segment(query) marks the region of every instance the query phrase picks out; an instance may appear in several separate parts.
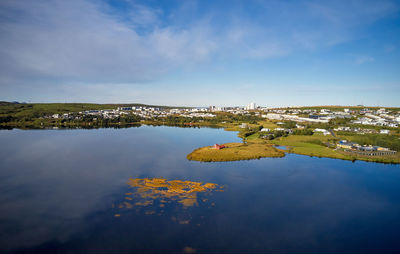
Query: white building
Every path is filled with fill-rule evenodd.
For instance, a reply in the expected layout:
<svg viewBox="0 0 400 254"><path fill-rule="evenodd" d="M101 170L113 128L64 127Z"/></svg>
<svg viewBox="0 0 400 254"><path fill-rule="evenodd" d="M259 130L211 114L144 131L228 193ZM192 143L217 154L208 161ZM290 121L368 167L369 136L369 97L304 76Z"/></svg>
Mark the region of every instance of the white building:
<svg viewBox="0 0 400 254"><path fill-rule="evenodd" d="M320 132L324 135L328 135L331 133L325 129L321 129L317 128L313 131L316 132Z"/></svg>
<svg viewBox="0 0 400 254"><path fill-rule="evenodd" d="M385 108L379 108L381 109L377 110L377 114L384 114L386 112Z"/></svg>
<svg viewBox="0 0 400 254"><path fill-rule="evenodd" d="M256 108L256 103L252 102L248 104L246 108L246 110L255 110Z"/></svg>
<svg viewBox="0 0 400 254"><path fill-rule="evenodd" d="M273 113L272 113L268 113L266 116L266 118L273 120L280 120L284 118L279 114Z"/></svg>

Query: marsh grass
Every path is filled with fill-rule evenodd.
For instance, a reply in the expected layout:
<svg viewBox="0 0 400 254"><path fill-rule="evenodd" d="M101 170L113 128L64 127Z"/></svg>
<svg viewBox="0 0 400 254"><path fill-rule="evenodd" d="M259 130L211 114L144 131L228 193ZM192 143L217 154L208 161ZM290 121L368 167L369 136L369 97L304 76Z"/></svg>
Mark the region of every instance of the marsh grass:
<svg viewBox="0 0 400 254"><path fill-rule="evenodd" d="M210 146L199 148L195 150L187 156L187 160L192 160L206 162L236 161L240 160L244 160L259 159L265 157L284 157L285 153L268 144L261 144L253 143L249 144L237 143L228 143L223 145L227 147L219 150L213 148Z"/></svg>

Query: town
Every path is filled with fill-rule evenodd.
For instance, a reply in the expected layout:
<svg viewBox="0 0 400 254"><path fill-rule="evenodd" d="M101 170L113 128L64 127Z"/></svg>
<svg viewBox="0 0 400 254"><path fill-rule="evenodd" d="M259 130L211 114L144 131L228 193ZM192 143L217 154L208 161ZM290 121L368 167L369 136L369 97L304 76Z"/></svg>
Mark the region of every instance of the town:
<svg viewBox="0 0 400 254"><path fill-rule="evenodd" d="M396 161L400 150L400 108L367 107L361 106L345 107L341 106L297 107L262 107L253 102L245 106L225 107L214 106L204 107L177 107L144 105L134 104L111 105L91 104L38 104L8 103L0 113L0 127L5 128L49 128L53 129L70 128L123 128L144 125L161 125L187 127L210 127L223 128L228 131L236 131L244 143L259 142L270 144L288 146L291 152L314 156L352 159L366 157L389 162Z"/></svg>
<svg viewBox="0 0 400 254"><path fill-rule="evenodd" d="M251 103L245 107L219 107L211 106L207 108L163 108L146 106L119 107L115 109L90 110L78 112L59 114L53 114L50 116L44 116L44 118L65 119L74 119L78 120L88 115L106 119L112 119L131 114L139 117L142 119L165 118L171 116L193 118L213 118L219 113L226 113L236 115L242 115L253 116L274 120L285 120L297 122L322 123L327 123L334 119L348 119L351 124L378 126L384 126L396 128L400 125L400 111L393 111L382 108L374 110L364 108L357 110L351 110L347 108L340 110L323 109L318 110L314 109L288 108L279 109L279 108L256 107L255 103ZM341 126L336 129L338 131L345 131L365 133L375 133L372 129L351 128L347 126ZM381 130L381 134L388 134L390 130Z"/></svg>

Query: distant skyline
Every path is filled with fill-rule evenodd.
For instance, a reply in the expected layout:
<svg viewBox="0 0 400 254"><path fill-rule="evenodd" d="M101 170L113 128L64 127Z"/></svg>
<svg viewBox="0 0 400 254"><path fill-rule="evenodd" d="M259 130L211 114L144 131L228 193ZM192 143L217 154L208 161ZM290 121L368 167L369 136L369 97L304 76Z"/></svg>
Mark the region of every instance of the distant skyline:
<svg viewBox="0 0 400 254"><path fill-rule="evenodd" d="M400 1L382 0L340 0L322 1L318 0L230 1L117 0L34 0L1 0L0 8L0 100L27 102L82 102L105 103L135 103L183 106L243 106L253 102L261 106L339 105L400 106Z"/></svg>

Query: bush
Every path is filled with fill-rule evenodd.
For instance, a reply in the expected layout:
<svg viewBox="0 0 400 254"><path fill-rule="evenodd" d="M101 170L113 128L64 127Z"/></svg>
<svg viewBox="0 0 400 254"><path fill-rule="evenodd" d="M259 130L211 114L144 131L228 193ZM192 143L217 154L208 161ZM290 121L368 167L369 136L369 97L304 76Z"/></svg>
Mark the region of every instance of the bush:
<svg viewBox="0 0 400 254"><path fill-rule="evenodd" d="M361 145L375 145L383 147L390 148L391 150L400 151L400 141L399 137L391 135L374 134L370 134L368 135L361 135L353 136L352 138L348 138L353 142L359 143Z"/></svg>
<svg viewBox="0 0 400 254"><path fill-rule="evenodd" d="M294 130L292 134L295 135L313 135L313 133L312 129L307 129L299 130L301 129L298 129Z"/></svg>

